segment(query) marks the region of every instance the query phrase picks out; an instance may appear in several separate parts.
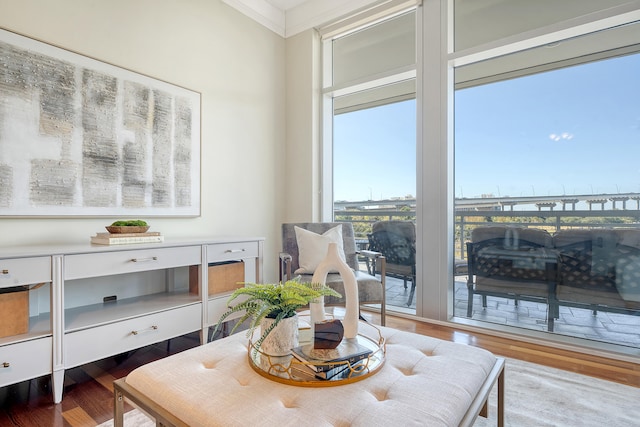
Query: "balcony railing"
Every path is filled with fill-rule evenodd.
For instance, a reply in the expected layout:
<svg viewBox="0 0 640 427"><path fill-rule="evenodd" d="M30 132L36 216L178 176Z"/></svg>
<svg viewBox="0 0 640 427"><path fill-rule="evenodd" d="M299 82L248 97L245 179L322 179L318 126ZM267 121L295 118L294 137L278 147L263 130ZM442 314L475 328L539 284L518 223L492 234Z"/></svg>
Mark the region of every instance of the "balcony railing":
<svg viewBox="0 0 640 427"><path fill-rule="evenodd" d="M556 202L551 197L537 200L534 204L531 200L506 201L498 198L456 201L454 234L456 264L466 266L467 257L465 243L470 240L472 230L477 227L491 225L530 227L542 229L552 234L562 230L611 228L640 229L640 199L636 196L606 196L584 196L581 200L565 199L560 210L553 210ZM557 335L572 336L637 348L640 336L632 327L612 328L606 325L636 325L638 309L633 312L613 307L602 307L598 310L588 304L565 301L559 304L556 315L549 319L550 306L545 303L528 301L523 297L518 306L510 299L492 295L487 309L480 303L480 294L469 317L469 292L466 280L466 267L454 281L454 316L542 331L547 330ZM335 203L334 220L353 223L358 241L362 248L366 248L367 236L374 222L386 220L403 220L416 221L415 199L378 200L376 201ZM398 295L387 301L387 307L397 306L406 309L407 290L402 289L402 281L387 280L398 289L388 289L387 295ZM539 209L511 210L517 204L530 205ZM575 209L578 204L587 209ZM554 325L553 329L548 328L550 323ZM588 324L584 323L586 318L590 319ZM601 208L593 210L593 205Z"/></svg>
<svg viewBox="0 0 640 427"><path fill-rule="evenodd" d="M540 228L552 233L565 229L580 228L588 229L601 228L640 228L640 194L633 193L624 195L614 194L586 195L571 197L557 196L509 198L485 198L457 200L455 214L455 258L466 259L464 242L469 240L471 231L474 227L496 224ZM334 220L353 223L356 237L362 241L366 240L374 222L386 220L405 220L416 221L416 200L412 198L398 199L375 200L356 202L334 202ZM528 206L537 206L539 210L504 210L518 204ZM577 203L588 205L589 209L575 209ZM562 203L562 210L553 210L557 203ZM592 210L594 203L602 209ZM627 204L629 200L636 202Z"/></svg>

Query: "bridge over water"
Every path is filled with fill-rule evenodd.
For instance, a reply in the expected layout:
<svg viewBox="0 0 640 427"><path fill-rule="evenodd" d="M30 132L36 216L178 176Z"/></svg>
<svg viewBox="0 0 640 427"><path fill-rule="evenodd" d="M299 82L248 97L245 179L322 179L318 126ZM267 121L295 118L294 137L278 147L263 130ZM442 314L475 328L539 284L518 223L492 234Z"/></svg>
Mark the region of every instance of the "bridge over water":
<svg viewBox="0 0 640 427"><path fill-rule="evenodd" d="M588 209L581 210L640 210L640 193L603 193L599 194L569 195L539 196L460 198L455 198L455 204L456 210L512 210L518 206L522 207L535 206L538 211L559 209L564 210L580 210L581 205ZM353 201L338 201L334 203L334 210L338 212L346 210L382 210L406 207L415 211L416 198L390 198L379 200Z"/></svg>

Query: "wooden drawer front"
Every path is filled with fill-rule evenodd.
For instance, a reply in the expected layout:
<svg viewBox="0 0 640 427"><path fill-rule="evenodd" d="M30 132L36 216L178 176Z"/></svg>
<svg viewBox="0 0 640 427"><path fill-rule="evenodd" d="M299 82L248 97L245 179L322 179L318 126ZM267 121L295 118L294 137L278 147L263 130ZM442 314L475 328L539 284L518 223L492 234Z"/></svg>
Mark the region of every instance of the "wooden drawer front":
<svg viewBox="0 0 640 427"><path fill-rule="evenodd" d="M133 250L99 253L71 255L65 257L65 279L69 280L73 279L111 275L161 269L191 265L200 264L201 256L201 246L190 246L188 247L165 248L138 250Z"/></svg>
<svg viewBox="0 0 640 427"><path fill-rule="evenodd" d="M8 287L20 285L34 284L51 281L51 257L35 257L31 258L5 259L0 260L0 287Z"/></svg>
<svg viewBox="0 0 640 427"><path fill-rule="evenodd" d="M142 347L201 329L201 304L193 304L188 306L97 327L65 334L64 340L65 356L65 367L69 368Z"/></svg>
<svg viewBox="0 0 640 427"><path fill-rule="evenodd" d="M249 242L227 243L222 244L208 245L207 250L207 263L224 261L239 260L249 258L256 258L258 255L258 242Z"/></svg>
<svg viewBox="0 0 640 427"><path fill-rule="evenodd" d="M52 373L52 341L51 337L47 337L8 345L0 347L0 387L16 383L48 374Z"/></svg>

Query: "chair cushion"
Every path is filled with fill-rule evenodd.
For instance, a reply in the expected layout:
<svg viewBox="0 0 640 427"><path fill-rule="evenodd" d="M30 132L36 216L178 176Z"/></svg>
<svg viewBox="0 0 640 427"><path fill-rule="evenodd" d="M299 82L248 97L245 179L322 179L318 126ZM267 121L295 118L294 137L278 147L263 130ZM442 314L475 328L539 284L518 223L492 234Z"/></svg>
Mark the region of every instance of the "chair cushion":
<svg viewBox="0 0 640 427"><path fill-rule="evenodd" d="M360 304L379 304L383 299L382 287L380 281L375 277L360 271L354 271L358 286L358 296ZM346 301L344 296L345 294L343 280L340 274L334 273L327 275L325 284L335 290L343 296L339 298L331 296L324 296L325 305L343 305ZM298 275L298 280L304 283L309 283L312 279L312 275L306 274Z"/></svg>
<svg viewBox="0 0 640 427"><path fill-rule="evenodd" d="M623 300L630 301L640 302L640 256L632 256L621 258L617 261L616 269L617 273L616 278L616 286L619 293Z"/></svg>
<svg viewBox="0 0 640 427"><path fill-rule="evenodd" d="M511 227L499 226L482 226L472 230L471 241L475 243L492 240L497 244L510 247L513 249L522 249L521 246L528 247L544 247L553 248L553 237L545 230L534 228ZM502 242L496 239L502 239Z"/></svg>
<svg viewBox="0 0 640 427"><path fill-rule="evenodd" d="M343 261L346 258L343 246L342 226L333 227L321 235L296 226L294 227L299 253L299 268L293 273L298 274L313 274L320 263L327 255L329 243L337 243L339 256Z"/></svg>

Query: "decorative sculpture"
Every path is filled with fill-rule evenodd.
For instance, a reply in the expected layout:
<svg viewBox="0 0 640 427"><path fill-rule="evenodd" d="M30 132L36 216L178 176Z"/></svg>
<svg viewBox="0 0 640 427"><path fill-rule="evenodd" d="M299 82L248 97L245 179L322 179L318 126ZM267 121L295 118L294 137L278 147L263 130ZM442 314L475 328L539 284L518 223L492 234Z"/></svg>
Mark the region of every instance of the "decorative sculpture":
<svg viewBox="0 0 640 427"><path fill-rule="evenodd" d="M343 279L344 289L344 295L346 303L345 315L343 320L344 334L344 338L349 339L356 339L358 332L359 300L356 277L354 273L344 260L341 259L338 253L337 243L329 243L327 255L322 262L318 265L312 278L312 284L318 284L325 285L328 273L331 271L337 271ZM324 305L324 297L320 297L310 304L310 316L312 332L315 334L315 324L325 320Z"/></svg>

